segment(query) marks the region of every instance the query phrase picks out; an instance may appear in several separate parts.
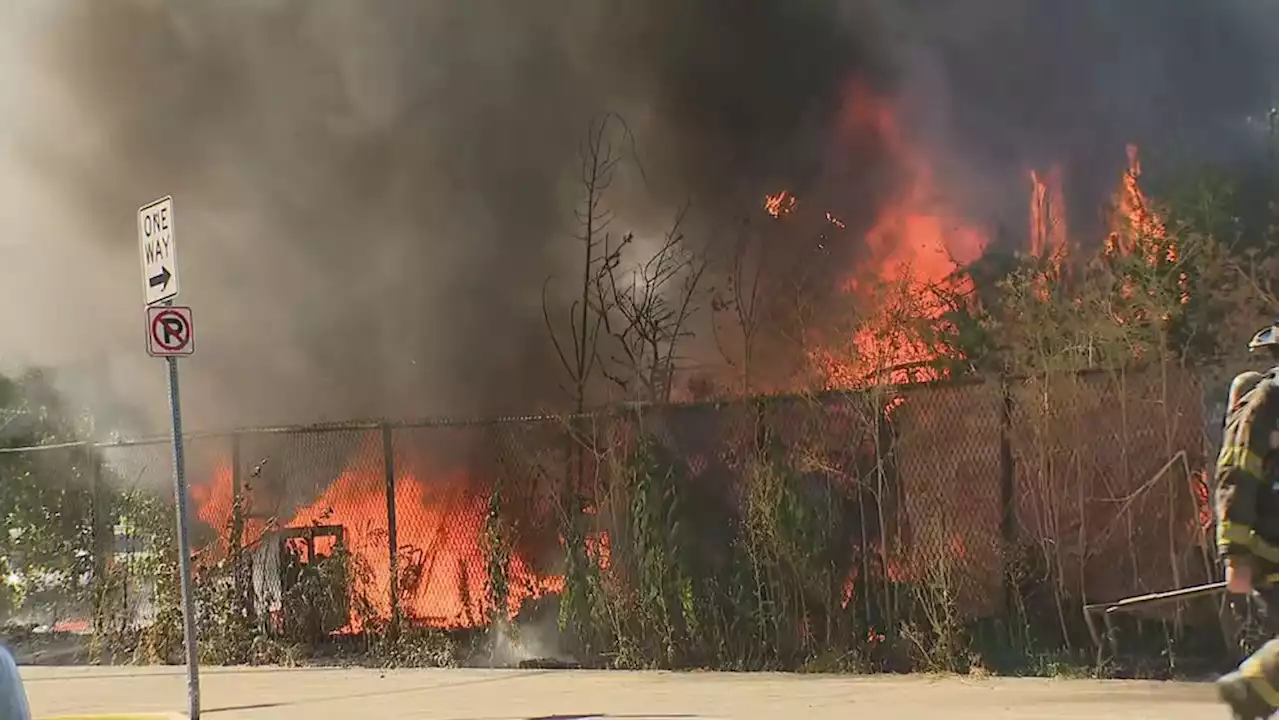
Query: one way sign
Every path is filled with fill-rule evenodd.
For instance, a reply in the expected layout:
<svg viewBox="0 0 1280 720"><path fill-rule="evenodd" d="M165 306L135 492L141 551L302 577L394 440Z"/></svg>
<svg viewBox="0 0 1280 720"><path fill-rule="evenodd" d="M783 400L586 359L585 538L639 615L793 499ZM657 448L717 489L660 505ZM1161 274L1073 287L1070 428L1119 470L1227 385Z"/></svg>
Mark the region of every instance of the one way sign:
<svg viewBox="0 0 1280 720"><path fill-rule="evenodd" d="M151 306L171 300L179 294L179 286L173 208L173 202L170 195L138 208L138 236L146 305Z"/></svg>

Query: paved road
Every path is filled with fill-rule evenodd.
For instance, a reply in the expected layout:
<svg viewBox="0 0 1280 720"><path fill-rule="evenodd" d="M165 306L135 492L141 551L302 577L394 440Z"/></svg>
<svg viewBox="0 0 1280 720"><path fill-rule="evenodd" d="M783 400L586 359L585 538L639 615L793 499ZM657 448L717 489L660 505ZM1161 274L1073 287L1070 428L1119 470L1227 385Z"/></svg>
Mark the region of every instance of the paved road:
<svg viewBox="0 0 1280 720"><path fill-rule="evenodd" d="M914 677L849 677L807 675L639 672L438 670L290 669L209 669L202 673L205 716L211 720L388 720L393 719L446 720L846 720L852 717L874 717L878 720L999 720L1095 720L1103 717L1130 720L1202 720L1227 717L1214 703L1208 685L1146 682ZM185 678L179 668L68 668L30 667L22 669L32 707L37 717L87 713L177 711L185 708Z"/></svg>

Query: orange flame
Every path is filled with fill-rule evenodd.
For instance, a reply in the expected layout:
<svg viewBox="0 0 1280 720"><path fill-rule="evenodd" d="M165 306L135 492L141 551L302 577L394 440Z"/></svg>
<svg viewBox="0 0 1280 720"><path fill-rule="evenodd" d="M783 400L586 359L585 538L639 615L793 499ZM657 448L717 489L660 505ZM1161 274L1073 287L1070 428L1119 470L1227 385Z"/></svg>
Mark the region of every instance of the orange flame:
<svg viewBox="0 0 1280 720"><path fill-rule="evenodd" d="M1061 172L1059 167L1055 166L1042 178L1035 170L1029 171L1032 187L1030 209L1030 234L1031 254L1036 257L1047 257L1060 260L1066 249L1067 228L1065 214L1066 207L1061 184Z"/></svg>
<svg viewBox="0 0 1280 720"><path fill-rule="evenodd" d="M772 217L779 218L789 214L794 211L797 205L797 200L795 196L788 191L785 190L773 195L766 195L764 201L764 208Z"/></svg>
<svg viewBox="0 0 1280 720"><path fill-rule="evenodd" d="M881 207L874 224L864 237L871 273L849 277L845 288L873 302L873 309L853 338L854 357L839 357L830 350L818 350L813 357L825 375L828 388L862 387L874 375L893 383L936 378L937 373L924 365L937 358L937 350L903 327L903 316L937 320L947 309L932 289L942 287L961 293L968 289L966 280L956 279L960 267L980 257L988 241L985 233L956 214L936 192L932 165L911 145L896 122L891 106L856 83L847 96L842 116L845 129L856 134L875 133L906 180L899 192ZM879 284L898 288L901 301L886 299Z"/></svg>
<svg viewBox="0 0 1280 720"><path fill-rule="evenodd" d="M399 471L396 478L398 597L401 613L412 622L442 628L483 626L492 610L487 589L488 553L484 544L488 497L473 491L465 475L459 472L436 476L426 483L411 471ZM380 472L367 470L380 464L370 461L373 447L357 455L316 500L298 510L283 528L303 528L314 525L342 525L346 535L346 548L354 560L350 593L366 602L377 619L391 618L391 567L385 482ZM538 576L526 559L514 553L508 559L507 615L513 618L526 600L559 591L564 584L561 576ZM229 529L233 494L230 468L223 466L208 483L191 488L200 520L224 533ZM267 523L255 518L245 527L246 546L269 537ZM354 605L347 631L362 630ZM225 533L220 542L226 547Z"/></svg>
<svg viewBox="0 0 1280 720"><path fill-rule="evenodd" d="M1138 147L1131 143L1126 146L1128 168L1122 176L1120 189L1118 193L1116 213L1112 223L1113 227L1108 240L1108 250L1129 254L1136 252L1146 252L1153 263L1157 261L1161 253L1149 251L1157 250L1167 235L1167 230L1162 219L1150 208L1150 203L1140 186L1141 166L1138 156Z"/></svg>
<svg viewBox="0 0 1280 720"><path fill-rule="evenodd" d="M1104 247L1104 256L1136 256L1152 267L1164 264L1177 265L1180 255L1177 239L1170 236L1163 218L1153 209L1139 182L1142 171L1137 146L1131 143L1126 146L1128 166L1122 177L1115 201L1115 210L1111 219L1111 229ZM1179 304L1187 304L1190 299L1189 278L1184 271L1178 275ZM1121 290L1122 297L1128 299L1136 292L1133 282L1126 281ZM1118 314L1114 318L1122 325L1129 320ZM1161 319L1168 320L1170 315L1166 312ZM1148 294L1154 294L1153 288Z"/></svg>

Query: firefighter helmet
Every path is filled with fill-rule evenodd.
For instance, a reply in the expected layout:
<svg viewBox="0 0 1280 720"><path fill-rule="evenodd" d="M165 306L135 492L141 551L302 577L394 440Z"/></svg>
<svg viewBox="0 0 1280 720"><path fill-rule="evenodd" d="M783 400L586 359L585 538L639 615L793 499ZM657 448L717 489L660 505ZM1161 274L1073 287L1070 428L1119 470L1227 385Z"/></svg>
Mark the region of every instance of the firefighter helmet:
<svg viewBox="0 0 1280 720"><path fill-rule="evenodd" d="M1274 353L1280 350L1280 338L1278 338L1277 325L1274 324L1263 328L1256 333L1250 341L1248 347L1251 352L1256 352L1263 349L1267 349Z"/></svg>

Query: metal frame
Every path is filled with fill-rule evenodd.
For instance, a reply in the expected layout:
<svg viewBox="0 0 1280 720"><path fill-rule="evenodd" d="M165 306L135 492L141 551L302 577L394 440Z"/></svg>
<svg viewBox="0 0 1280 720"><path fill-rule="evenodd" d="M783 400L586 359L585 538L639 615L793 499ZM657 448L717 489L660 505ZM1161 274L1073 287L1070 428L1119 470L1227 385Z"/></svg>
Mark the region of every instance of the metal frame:
<svg viewBox="0 0 1280 720"><path fill-rule="evenodd" d="M307 557L303 564L310 564L316 561L316 538L331 537L335 539L335 548L345 548L345 527L341 525L309 525L304 527L290 528L283 528L275 532L276 540L279 544L282 556L286 552L290 541L300 539L305 540L305 546L307 553Z"/></svg>
<svg viewBox="0 0 1280 720"><path fill-rule="evenodd" d="M292 585L293 578L286 578L286 557L294 554L289 546L295 541L301 541L299 549L305 552L305 558L299 558L302 565L309 565L317 561L316 542L318 538L333 538L335 550L347 548L346 526L331 524L278 528L267 532L247 546L248 604L249 611L263 622L268 633L273 634L278 631L276 613L284 610L282 602L285 594ZM264 552L275 560L265 559L261 556ZM262 573L260 586L258 573Z"/></svg>
<svg viewBox="0 0 1280 720"><path fill-rule="evenodd" d="M1100 615L1105 629L1106 647L1110 649L1113 656L1117 654L1117 642L1113 620L1113 615L1118 612L1129 611L1142 607L1225 593L1226 589L1226 581L1220 581L1175 590L1152 593L1126 598L1114 602L1086 604L1083 609L1084 616L1089 632L1097 650L1097 661L1101 664L1104 647L1103 637L1098 630L1096 617Z"/></svg>

